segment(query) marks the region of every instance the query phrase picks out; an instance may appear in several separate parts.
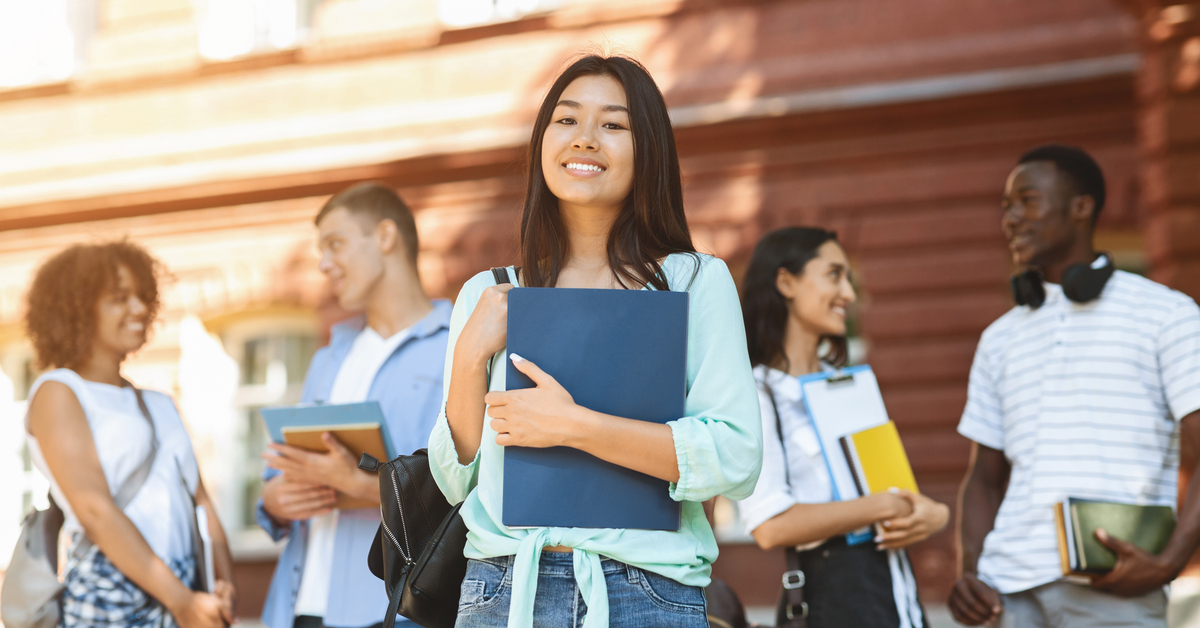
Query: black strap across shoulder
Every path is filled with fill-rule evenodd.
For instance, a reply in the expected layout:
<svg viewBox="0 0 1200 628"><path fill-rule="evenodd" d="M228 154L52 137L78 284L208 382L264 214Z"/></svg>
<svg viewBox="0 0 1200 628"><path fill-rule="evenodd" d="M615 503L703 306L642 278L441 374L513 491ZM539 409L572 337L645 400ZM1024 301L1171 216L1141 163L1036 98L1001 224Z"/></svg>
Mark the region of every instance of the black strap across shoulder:
<svg viewBox="0 0 1200 628"><path fill-rule="evenodd" d="M491 270L497 285L509 283L513 284L515 286L519 280L520 267L514 267L516 277L510 278L507 267L492 267Z"/></svg>
<svg viewBox="0 0 1200 628"><path fill-rule="evenodd" d="M782 576L782 586L776 614L776 625L780 627L793 628L807 628L808 607L804 593L805 578L800 555L795 547L790 546L785 549L786 569ZM785 439L782 430L782 423L778 405L773 391L764 378L764 388L772 407L779 441L784 454L783 463L786 484L791 488Z"/></svg>

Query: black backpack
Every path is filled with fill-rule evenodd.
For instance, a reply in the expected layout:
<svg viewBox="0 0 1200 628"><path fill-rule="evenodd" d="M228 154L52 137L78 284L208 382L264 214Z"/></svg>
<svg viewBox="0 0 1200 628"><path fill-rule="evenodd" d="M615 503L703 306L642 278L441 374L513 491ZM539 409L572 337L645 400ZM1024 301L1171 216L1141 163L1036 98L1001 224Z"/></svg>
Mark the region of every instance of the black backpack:
<svg viewBox="0 0 1200 628"><path fill-rule="evenodd" d="M402 455L384 464L365 453L358 466L369 471L378 471L381 501L381 524L372 544L368 557L369 570L384 582L390 600L383 628L393 628L397 613L426 628L453 628L456 619L461 585L466 573L467 560L463 554L468 530L459 513L462 504L450 505L434 481L430 470L427 450L421 449L410 455Z"/></svg>

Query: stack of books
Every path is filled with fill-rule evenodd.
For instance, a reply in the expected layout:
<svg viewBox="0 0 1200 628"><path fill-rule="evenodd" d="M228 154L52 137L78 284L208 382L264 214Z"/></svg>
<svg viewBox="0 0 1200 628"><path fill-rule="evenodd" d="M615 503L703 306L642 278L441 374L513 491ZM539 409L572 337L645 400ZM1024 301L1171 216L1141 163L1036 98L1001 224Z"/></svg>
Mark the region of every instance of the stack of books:
<svg viewBox="0 0 1200 628"><path fill-rule="evenodd" d="M1176 519L1170 506L1142 506L1069 497L1064 501L1054 505L1060 559L1063 575L1069 577L1088 577L1109 572L1116 565L1116 555L1096 539L1095 531L1102 528L1111 536L1131 543L1152 554L1158 554L1164 549L1174 529Z"/></svg>

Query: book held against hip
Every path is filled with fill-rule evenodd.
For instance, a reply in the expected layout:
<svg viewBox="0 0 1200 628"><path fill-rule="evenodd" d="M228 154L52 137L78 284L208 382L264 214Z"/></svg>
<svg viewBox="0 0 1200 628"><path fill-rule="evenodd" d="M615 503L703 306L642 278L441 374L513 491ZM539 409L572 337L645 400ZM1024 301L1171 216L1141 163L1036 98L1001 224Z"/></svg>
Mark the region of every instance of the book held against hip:
<svg viewBox="0 0 1200 628"><path fill-rule="evenodd" d="M1112 537L1127 541L1152 554L1158 555L1165 547L1175 527L1175 515L1171 506L1149 505L1136 505L1070 497L1053 505L1062 574L1067 577L1092 576L1107 573L1116 565L1116 555L1096 539L1095 531L1102 528Z"/></svg>
<svg viewBox="0 0 1200 628"><path fill-rule="evenodd" d="M859 497L887 491L892 488L904 489L914 493L919 493L915 478L894 422L889 421L881 425L840 437L839 444L848 461Z"/></svg>
<svg viewBox="0 0 1200 628"><path fill-rule="evenodd" d="M387 460L380 423L364 423L329 426L283 427L281 431L286 444L315 452L327 452L329 448L322 439L323 433L328 432L352 453L357 460L364 452L380 460ZM338 492L336 509L376 508L377 504Z"/></svg>
<svg viewBox="0 0 1200 628"><path fill-rule="evenodd" d="M530 360L562 385L580 406L614 416L663 424L685 416L688 312L688 292L517 287L508 292L507 352ZM680 504L670 498L668 482L602 460L580 450L566 447L532 448L510 446L504 449L502 522L508 527L559 527L679 530L681 519ZM532 388L535 384L506 359L506 385L508 390Z"/></svg>

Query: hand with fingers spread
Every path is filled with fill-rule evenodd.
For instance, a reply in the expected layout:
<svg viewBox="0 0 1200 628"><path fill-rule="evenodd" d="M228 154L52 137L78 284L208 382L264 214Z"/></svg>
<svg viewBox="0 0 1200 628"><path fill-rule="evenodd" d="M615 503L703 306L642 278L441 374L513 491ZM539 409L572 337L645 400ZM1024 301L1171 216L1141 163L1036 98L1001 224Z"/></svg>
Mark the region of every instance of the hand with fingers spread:
<svg viewBox="0 0 1200 628"><path fill-rule="evenodd" d="M534 381L537 387L529 389L490 392L485 396L492 429L497 432L496 443L502 446L544 447L569 446L572 438L577 432L572 426L580 408L569 393L553 378L533 363L515 354L509 354L516 368Z"/></svg>
<svg viewBox="0 0 1200 628"><path fill-rule="evenodd" d="M335 505L337 498L336 490L326 485L295 480L285 473L264 482L262 493L264 510L278 523L287 524L293 521L306 519L329 512Z"/></svg>
<svg viewBox="0 0 1200 628"><path fill-rule="evenodd" d="M912 506L912 512L904 516L881 522L884 532L875 539L881 549L900 549L921 541L938 532L948 523L950 512L948 506L924 496L901 489L893 489L889 492L908 501Z"/></svg>
<svg viewBox="0 0 1200 628"><path fill-rule="evenodd" d="M1164 557L1152 555L1134 544L1112 536L1102 529L1096 529L1095 536L1097 540L1116 554L1117 562L1109 573L1092 579L1092 587L1106 592L1125 597L1136 597L1160 588L1174 579L1178 571Z"/></svg>
<svg viewBox="0 0 1200 628"><path fill-rule="evenodd" d="M961 624L969 626L976 626L991 622L999 617L1003 610L1003 603L999 593L980 580L975 573L964 573L956 583L947 604L955 621Z"/></svg>

